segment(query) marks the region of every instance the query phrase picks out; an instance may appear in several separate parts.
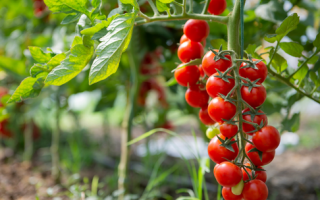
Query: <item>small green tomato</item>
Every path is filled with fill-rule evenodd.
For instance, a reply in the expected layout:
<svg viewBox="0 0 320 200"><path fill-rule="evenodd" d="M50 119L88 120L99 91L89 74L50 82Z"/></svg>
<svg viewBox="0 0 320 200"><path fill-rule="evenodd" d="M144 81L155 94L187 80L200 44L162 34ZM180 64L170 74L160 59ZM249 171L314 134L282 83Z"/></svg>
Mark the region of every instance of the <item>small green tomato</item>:
<svg viewBox="0 0 320 200"><path fill-rule="evenodd" d="M235 195L241 195L244 185L244 182L241 178L241 181L236 185L231 188L232 193Z"/></svg>
<svg viewBox="0 0 320 200"><path fill-rule="evenodd" d="M211 139L215 136L220 133L219 129L218 128L214 128L210 127L206 130L206 136L210 139Z"/></svg>

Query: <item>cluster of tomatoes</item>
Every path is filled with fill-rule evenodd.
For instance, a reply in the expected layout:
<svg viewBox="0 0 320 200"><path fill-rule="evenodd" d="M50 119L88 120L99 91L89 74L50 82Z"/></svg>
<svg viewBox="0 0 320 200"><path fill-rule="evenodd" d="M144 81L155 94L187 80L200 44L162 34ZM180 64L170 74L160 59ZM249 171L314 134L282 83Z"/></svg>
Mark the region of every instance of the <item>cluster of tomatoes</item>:
<svg viewBox="0 0 320 200"><path fill-rule="evenodd" d="M185 95L186 101L190 106L200 108L199 115L200 120L206 125L211 126L208 130L211 134L211 140L208 146L208 152L209 156L216 164L214 171L215 178L223 187L222 193L225 200L265 200L268 196L268 190L265 183L267 178L266 173L262 167L272 161L275 155L275 149L280 145L280 135L276 128L269 126L267 117L260 109L266 98L266 90L262 84L266 78L268 73L267 67L262 61L250 58L240 65L239 70L233 62L230 54L225 51L219 50L210 50L203 56L204 50L202 45L209 33L209 27L206 21L199 20L188 20L184 27L184 34L181 38L178 50L178 57L183 63L176 68L174 76L179 84L188 88ZM241 124L233 119L237 116L237 101L241 101L240 105L244 104L246 108L242 110L242 115ZM200 66L185 64L193 60L202 58L202 63ZM236 84L234 76L235 70L238 70L240 81ZM236 95L235 90L240 87L241 98L233 99ZM237 142L234 137L243 133L242 137ZM240 151L240 156L238 143L246 144ZM213 134L214 130L212 124L220 129L215 131L217 135ZM239 157L243 158L239 164ZM238 131L240 126L243 131ZM243 164L247 159L248 163Z"/></svg>

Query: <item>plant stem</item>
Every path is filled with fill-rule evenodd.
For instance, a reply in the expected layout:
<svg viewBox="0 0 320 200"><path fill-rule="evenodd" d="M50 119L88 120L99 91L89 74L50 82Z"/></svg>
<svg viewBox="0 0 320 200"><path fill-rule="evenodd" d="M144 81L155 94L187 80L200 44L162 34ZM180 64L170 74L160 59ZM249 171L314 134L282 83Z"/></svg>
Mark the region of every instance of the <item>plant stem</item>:
<svg viewBox="0 0 320 200"><path fill-rule="evenodd" d="M206 14L207 11L209 6L210 0L205 0L205 5L203 9L201 14Z"/></svg>
<svg viewBox="0 0 320 200"><path fill-rule="evenodd" d="M160 15L157 8L156 7L152 0L147 0L153 11L154 12L154 16L160 16Z"/></svg>
<svg viewBox="0 0 320 200"><path fill-rule="evenodd" d="M59 147L60 129L60 122L59 124L60 118L60 105L59 92L57 92L56 95L56 105L55 128L53 129L52 138L51 150L52 158L52 175L56 183L60 183L60 173L59 154Z"/></svg>
<svg viewBox="0 0 320 200"><path fill-rule="evenodd" d="M33 142L32 138L33 128L32 120L27 120L26 123L26 125L24 133L24 143L25 149L24 154L23 156L25 161L31 161L32 156L33 152Z"/></svg>

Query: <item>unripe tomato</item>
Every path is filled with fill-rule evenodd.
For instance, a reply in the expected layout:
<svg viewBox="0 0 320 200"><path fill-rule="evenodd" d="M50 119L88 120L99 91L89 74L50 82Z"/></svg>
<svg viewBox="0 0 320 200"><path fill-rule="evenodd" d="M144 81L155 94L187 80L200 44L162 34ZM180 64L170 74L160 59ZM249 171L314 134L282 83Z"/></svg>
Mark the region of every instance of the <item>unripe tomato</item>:
<svg viewBox="0 0 320 200"><path fill-rule="evenodd" d="M200 108L205 106L208 104L209 96L205 90L201 88L201 85L197 84L198 85L193 85L189 87L185 94L185 98L188 104L193 107L200 107Z"/></svg>
<svg viewBox="0 0 320 200"><path fill-rule="evenodd" d="M227 82L222 79L218 77L215 77L219 75L220 74L216 73L212 75L211 75L207 81L206 86L207 91L209 95L213 98L217 97L220 94L222 94L226 96L233 88L235 86L235 82L234 79L230 78L226 79L230 82Z"/></svg>
<svg viewBox="0 0 320 200"><path fill-rule="evenodd" d="M190 40L196 42L200 42L204 40L209 34L210 30L209 26L207 22L203 20L189 19L185 24L183 29L184 33Z"/></svg>
<svg viewBox="0 0 320 200"><path fill-rule="evenodd" d="M226 0L211 0L208 7L208 12L213 15L219 15L223 13L227 6Z"/></svg>
<svg viewBox="0 0 320 200"><path fill-rule="evenodd" d="M202 63L202 67L207 76L210 76L218 71L215 69L217 69L222 72L226 71L226 70L232 66L232 62L231 57L230 55L225 55L226 58L230 60L228 60L220 59L216 61L214 59L215 55L212 51L208 51L203 58ZM214 51L218 52L217 50Z"/></svg>
<svg viewBox="0 0 320 200"><path fill-rule="evenodd" d="M253 142L257 149L263 152L268 152L273 151L279 146L280 142L280 135L278 131L275 127L271 126L265 126L254 134L252 138L252 142Z"/></svg>
<svg viewBox="0 0 320 200"><path fill-rule="evenodd" d="M224 135L226 137L230 138L237 134L238 130L238 126L236 125L224 123L220 126L220 131L222 135Z"/></svg>
<svg viewBox="0 0 320 200"><path fill-rule="evenodd" d="M243 62L240 67L239 72L240 76L250 79L252 81L254 81L258 79L260 80L256 83L263 83L266 78L268 74L268 70L264 62L260 61L260 62L256 64L256 66L258 69L251 68L251 67L246 68L242 68L244 67L248 64L244 62ZM257 59L253 59L253 61L257 61Z"/></svg>
<svg viewBox="0 0 320 200"><path fill-rule="evenodd" d="M214 175L216 179L219 184L225 187L232 187L238 184L242 179L242 173L240 167L230 162L226 161L219 164L219 165L215 167L217 169L214 169Z"/></svg>
<svg viewBox="0 0 320 200"><path fill-rule="evenodd" d="M258 179L264 182L266 182L267 178L267 173L264 171L255 171L255 175L257 176L256 179ZM247 174L243 168L242 169L243 179L244 181L249 180L249 178ZM248 168L246 168L246 169L250 176L252 175L252 170ZM245 166L251 166L250 163L246 163ZM262 167L258 167L259 169L263 169Z"/></svg>
<svg viewBox="0 0 320 200"><path fill-rule="evenodd" d="M263 152L262 157L262 161L261 161L258 153L256 152L247 152L256 147L249 143L247 143L245 147L245 149L246 153L255 166L263 166L269 164L274 159L275 155L275 151L265 152Z"/></svg>
<svg viewBox="0 0 320 200"><path fill-rule="evenodd" d="M199 111L199 118L203 124L208 125L206 126L213 125L216 123L213 119L212 120L208 113L208 106L206 106L202 107Z"/></svg>
<svg viewBox="0 0 320 200"><path fill-rule="evenodd" d="M241 195L242 193L242 192L244 185L244 181L241 179L239 183L231 188L231 190L234 195Z"/></svg>
<svg viewBox="0 0 320 200"><path fill-rule="evenodd" d="M248 114L244 115L242 115L242 118L247 121L256 123L257 125L258 123L259 127L262 121L265 127L266 126L268 125L268 120L266 115L265 114L261 115L258 115L254 116L253 121L251 120L251 116ZM254 129L256 128L252 125L245 123L243 123L242 127L244 132L249 135L253 135L255 133L250 131L256 130ZM243 110L242 113L243 114L251 110L248 108L247 108ZM263 111L259 110L258 113L263 113ZM252 132L250 133L248 132Z"/></svg>
<svg viewBox="0 0 320 200"><path fill-rule="evenodd" d="M202 79L205 75L204 71L202 67L202 65L199 65L200 76Z"/></svg>
<svg viewBox="0 0 320 200"><path fill-rule="evenodd" d="M239 152L239 149L237 143L232 144L232 149L233 147L234 152L233 152L222 146L219 146L222 144L216 135L210 142L208 146L208 154L212 161L213 161L218 164L228 160L234 160L237 156ZM219 134L218 136L223 139L225 139L225 137L223 135ZM231 141L235 141L233 138Z"/></svg>
<svg viewBox="0 0 320 200"><path fill-rule="evenodd" d="M254 180L252 180L246 183L245 183L242 194L244 199L247 200L266 200L268 197L268 189L266 185L263 181L256 179Z"/></svg>
<svg viewBox="0 0 320 200"><path fill-rule="evenodd" d="M195 65L187 66L180 68L183 64L182 64L178 66L174 73L175 78L180 85L187 87L196 84L200 77L200 72L197 66Z"/></svg>
<svg viewBox="0 0 320 200"><path fill-rule="evenodd" d="M226 101L220 97L215 97L217 98L212 99L210 103L209 104L208 111L209 115L213 120L217 122L222 123L224 122L223 119L228 120L230 120L236 113L236 107L235 105L231 103Z"/></svg>
<svg viewBox="0 0 320 200"><path fill-rule="evenodd" d="M192 60L198 59L202 57L204 53L204 50L202 45L200 44L202 43L190 41L187 41L181 44L180 45L178 49L178 56L180 60L184 63L186 63Z"/></svg>
<svg viewBox="0 0 320 200"><path fill-rule="evenodd" d="M253 87L251 91L249 93L249 88L246 86L242 86L241 89L241 93L242 99L248 103L251 106L255 108L262 105L264 102L266 98L266 90L264 86L260 84L257 84L261 86L257 87Z"/></svg>
<svg viewBox="0 0 320 200"><path fill-rule="evenodd" d="M223 187L222 191L222 195L224 199L225 200L242 200L243 198L241 193L241 195L237 195L233 194L231 188L229 187Z"/></svg>
<svg viewBox="0 0 320 200"><path fill-rule="evenodd" d="M211 139L217 135L219 134L219 130L216 128L209 127L206 131L206 136L210 139Z"/></svg>

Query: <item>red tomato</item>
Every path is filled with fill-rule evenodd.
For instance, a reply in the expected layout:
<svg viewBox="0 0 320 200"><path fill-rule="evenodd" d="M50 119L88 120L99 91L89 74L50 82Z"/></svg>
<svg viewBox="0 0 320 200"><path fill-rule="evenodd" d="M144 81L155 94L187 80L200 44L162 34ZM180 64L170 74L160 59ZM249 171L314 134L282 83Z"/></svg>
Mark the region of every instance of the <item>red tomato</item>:
<svg viewBox="0 0 320 200"><path fill-rule="evenodd" d="M253 122L258 124L260 127L260 125L263 120L264 126L267 126L268 124L268 120L266 115L264 114L262 115L256 115L253 120ZM255 130L254 126L251 125L246 123L243 123L242 127L244 132L249 135L253 135L254 133L255 132L249 133L247 133ZM247 121L252 122L251 117L249 114L245 114L247 115L242 115L242 118ZM247 112L251 110L248 108L247 108L242 111L242 114ZM263 111L259 110L258 113L263 113Z"/></svg>
<svg viewBox="0 0 320 200"><path fill-rule="evenodd" d="M180 68L178 68L184 64L182 64L178 66L174 74L175 78L179 84L186 87L191 86L196 84L200 77L200 72L197 66L196 65L188 66L187 66Z"/></svg>
<svg viewBox="0 0 320 200"><path fill-rule="evenodd" d="M202 43L190 41L187 41L181 44L180 45L178 49L178 56L180 60L184 63L186 63L192 60L201 58L203 56L204 52L203 46L200 44Z"/></svg>
<svg viewBox="0 0 320 200"><path fill-rule="evenodd" d="M245 183L242 194L244 199L247 200L266 200L268 197L268 189L266 185L263 181L256 179L254 180L252 180L246 183Z"/></svg>
<svg viewBox="0 0 320 200"><path fill-rule="evenodd" d="M256 64L256 66L258 69L251 68L251 67L246 68L242 68L244 67L248 64L244 62L243 62L240 67L239 72L240 76L250 79L252 81L254 81L258 79L260 80L256 83L263 83L266 78L268 74L268 70L264 62L260 61L260 62ZM253 61L257 61L257 59L253 59Z"/></svg>
<svg viewBox="0 0 320 200"><path fill-rule="evenodd" d="M252 141L256 147L258 149L263 152L268 152L273 151L279 146L280 142L280 135L278 131L275 127L271 126L265 126L254 134L252 138Z"/></svg>
<svg viewBox="0 0 320 200"><path fill-rule="evenodd" d="M234 195L231 190L231 187L223 187L222 191L222 195L224 199L225 200L241 200L243 199L242 194L240 195Z"/></svg>
<svg viewBox="0 0 320 200"><path fill-rule="evenodd" d="M201 64L200 66L199 64L200 77L202 77L202 79L205 75L204 71Z"/></svg>
<svg viewBox="0 0 320 200"><path fill-rule="evenodd" d="M232 62L231 57L230 55L226 55L224 56L230 60L228 60L220 59L216 61L214 59L215 55L212 51L208 51L203 58L202 62L202 66L204 71L207 75L208 76L210 76L218 71L215 69L217 69L222 72L226 71L226 70L232 66ZM214 51L218 52L217 50Z"/></svg>
<svg viewBox="0 0 320 200"><path fill-rule="evenodd" d="M238 126L236 125L224 123L220 126L220 133L226 137L230 138L237 134L238 130Z"/></svg>
<svg viewBox="0 0 320 200"><path fill-rule="evenodd" d="M8 119L5 119L1 121L0 124L0 135L3 137L7 138L11 138L13 136L13 132L12 134L11 130L8 129L9 121Z"/></svg>
<svg viewBox="0 0 320 200"><path fill-rule="evenodd" d="M239 149L237 143L232 144L232 145L234 152L233 152L222 146L219 146L222 144L216 135L210 142L208 146L208 154L212 161L213 161L218 164L228 160L234 160L238 154L239 153ZM221 134L218 135L218 136L223 139L225 139L225 137ZM234 141L234 139L233 139L230 141Z"/></svg>
<svg viewBox="0 0 320 200"><path fill-rule="evenodd" d="M274 159L275 155L275 151L265 152L263 152L262 157L262 161L261 161L258 153L256 152L251 152L249 153L247 152L256 147L249 143L247 143L245 147L245 149L246 153L255 166L263 166L269 164Z"/></svg>
<svg viewBox="0 0 320 200"><path fill-rule="evenodd" d="M209 26L207 22L203 20L190 19L185 23L183 31L185 35L192 41L196 42L200 42L204 39L209 35L210 30Z"/></svg>
<svg viewBox="0 0 320 200"><path fill-rule="evenodd" d="M209 96L206 91L207 90L200 88L203 86L199 84L195 85L193 85L189 87L185 94L185 98L188 104L193 107L200 107L200 108L205 106L208 104Z"/></svg>
<svg viewBox="0 0 320 200"><path fill-rule="evenodd" d="M215 15L219 15L223 13L227 6L226 0L211 0L209 4L208 11L210 14Z"/></svg>
<svg viewBox="0 0 320 200"><path fill-rule="evenodd" d="M225 187L232 187L236 185L241 181L242 177L242 172L240 168L236 165L230 162L226 161L219 164L219 165L215 167L217 169L214 169L214 175L216 179L219 184Z"/></svg>
<svg viewBox="0 0 320 200"><path fill-rule="evenodd" d="M185 34L181 36L183 37L180 38L180 44L184 43L185 42L190 40ZM206 38L204 38L201 42L204 48L206 45Z"/></svg>
<svg viewBox="0 0 320 200"><path fill-rule="evenodd" d="M210 125L214 125L216 122L213 120L211 118L208 113L208 106L204 106L206 107L202 107L199 111L199 118L203 124L210 126Z"/></svg>
<svg viewBox="0 0 320 200"><path fill-rule="evenodd" d="M230 78L226 79L230 82L227 82L220 78L216 77L217 76L220 74L216 73L212 75L211 75L207 81L206 86L207 91L209 95L213 98L219 96L219 93L225 95L225 96L232 90L235 85L235 80Z"/></svg>
<svg viewBox="0 0 320 200"><path fill-rule="evenodd" d="M214 97L209 104L208 111L211 118L217 122L222 123L224 122L223 119L228 120L230 120L236 113L236 107L235 105L231 103L226 101L220 97Z"/></svg>
<svg viewBox="0 0 320 200"><path fill-rule="evenodd" d="M255 108L262 105L264 102L266 98L266 90L263 85L259 84L257 84L261 86L257 87L254 87L249 93L249 88L246 86L242 86L241 89L241 93L242 99L248 103L250 105Z"/></svg>
<svg viewBox="0 0 320 200"><path fill-rule="evenodd" d="M170 130L174 130L174 126L171 121L164 121L166 122L158 127L161 128L162 128Z"/></svg>
<svg viewBox="0 0 320 200"><path fill-rule="evenodd" d="M258 179L264 182L266 182L267 178L267 173L264 171L255 171L255 175L257 176L256 179ZM249 180L249 178L247 174L243 168L242 169L243 179L244 181ZM246 168L246 169L250 176L252 176L252 170L248 168ZM246 163L245 166L251 166L250 163ZM259 169L263 169L262 167L258 167Z"/></svg>

